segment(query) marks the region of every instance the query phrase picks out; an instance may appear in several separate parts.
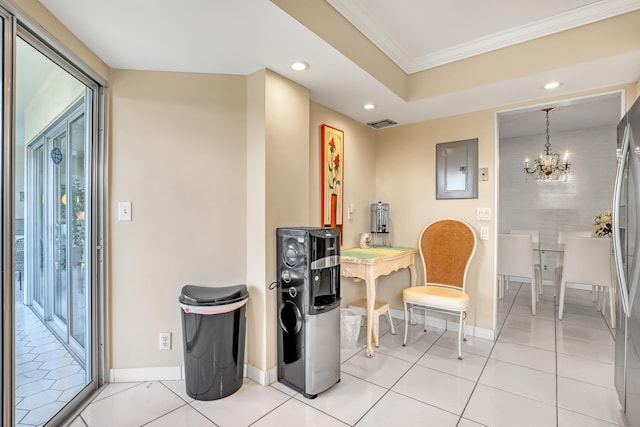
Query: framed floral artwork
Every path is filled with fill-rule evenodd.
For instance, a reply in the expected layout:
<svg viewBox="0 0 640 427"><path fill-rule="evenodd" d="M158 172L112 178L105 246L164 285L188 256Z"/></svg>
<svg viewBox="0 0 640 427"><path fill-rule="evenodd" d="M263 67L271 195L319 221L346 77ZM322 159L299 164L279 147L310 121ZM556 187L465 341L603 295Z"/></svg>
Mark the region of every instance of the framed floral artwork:
<svg viewBox="0 0 640 427"><path fill-rule="evenodd" d="M343 216L343 193L344 183L343 179L344 175L343 167L344 161L343 155L344 149L344 131L322 124L322 168L322 201L321 205L322 213L322 225L329 227L339 228L342 234Z"/></svg>

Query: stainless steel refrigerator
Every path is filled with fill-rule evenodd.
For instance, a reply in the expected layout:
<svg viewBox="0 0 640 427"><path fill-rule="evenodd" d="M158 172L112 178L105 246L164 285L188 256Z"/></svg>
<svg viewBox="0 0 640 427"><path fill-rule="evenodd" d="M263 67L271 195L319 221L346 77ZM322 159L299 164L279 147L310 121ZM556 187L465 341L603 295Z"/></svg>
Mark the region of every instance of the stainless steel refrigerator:
<svg viewBox="0 0 640 427"><path fill-rule="evenodd" d="M640 426L640 297L636 300L640 273L640 99L639 97L618 125L618 164L614 189L613 224L614 259L618 282L617 323L615 345L615 384L621 404L626 414L630 427Z"/></svg>

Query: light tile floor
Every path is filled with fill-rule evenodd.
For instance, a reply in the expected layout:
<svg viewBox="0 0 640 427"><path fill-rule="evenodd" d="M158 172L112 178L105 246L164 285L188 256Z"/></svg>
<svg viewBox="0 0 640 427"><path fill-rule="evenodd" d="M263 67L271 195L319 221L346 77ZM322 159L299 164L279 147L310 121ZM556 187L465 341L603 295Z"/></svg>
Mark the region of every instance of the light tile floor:
<svg viewBox="0 0 640 427"><path fill-rule="evenodd" d="M545 295L534 318L530 313L530 287L513 283L507 297L500 304L500 316L505 319L496 342L470 337L464 345L462 362L457 359L455 333L431 329L425 333L420 326L410 326L408 346L402 347L404 324L395 318L397 335L391 335L386 320L381 320L380 346L372 359L364 357L364 336L362 332L356 349L341 349L342 366L341 381L312 401L279 383L265 387L247 379L239 391L225 399L207 402L195 401L185 395L183 381L170 381L114 384L106 386L73 423L71 427L132 426L360 426L414 425L471 427L476 426L619 426L625 423L613 384L613 335L602 315L596 309L588 291L567 290L566 318L561 322L556 320L553 297Z"/></svg>
<svg viewBox="0 0 640 427"><path fill-rule="evenodd" d="M32 311L30 308L19 302L16 305L15 321L16 325L15 386L15 396L16 402L15 411L16 427L42 426L51 418L82 389L85 382L85 371L58 341L58 340ZM16 301L22 301L22 296L19 292L16 297Z"/></svg>

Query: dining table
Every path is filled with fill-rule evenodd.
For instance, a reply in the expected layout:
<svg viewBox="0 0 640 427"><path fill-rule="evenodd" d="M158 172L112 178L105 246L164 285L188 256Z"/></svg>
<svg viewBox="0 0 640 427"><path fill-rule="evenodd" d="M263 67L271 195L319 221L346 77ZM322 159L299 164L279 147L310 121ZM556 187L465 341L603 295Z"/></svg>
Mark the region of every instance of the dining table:
<svg viewBox="0 0 640 427"><path fill-rule="evenodd" d="M396 246L376 246L376 247L344 249L341 253L341 276L364 280L366 287L367 311L367 338L366 357L373 357L374 353L373 320L376 295L376 279L381 276L388 275L402 269L408 269L410 273L410 286L416 286L417 280L415 265L415 256L417 252L416 248Z"/></svg>

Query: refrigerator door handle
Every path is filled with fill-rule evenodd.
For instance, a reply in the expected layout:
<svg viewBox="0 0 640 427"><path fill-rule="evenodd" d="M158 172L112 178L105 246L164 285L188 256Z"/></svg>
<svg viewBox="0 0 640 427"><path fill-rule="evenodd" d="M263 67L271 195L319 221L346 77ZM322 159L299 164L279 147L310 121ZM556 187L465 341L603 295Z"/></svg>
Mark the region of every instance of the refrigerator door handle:
<svg viewBox="0 0 640 427"><path fill-rule="evenodd" d="M623 259L621 243L620 216L620 205L622 189L622 183L630 141L629 134L631 125L627 124L624 133L620 160L618 163L614 188L614 194L612 218L613 220L613 235L614 257L618 280L620 297L623 309L627 317L630 316L628 291Z"/></svg>

